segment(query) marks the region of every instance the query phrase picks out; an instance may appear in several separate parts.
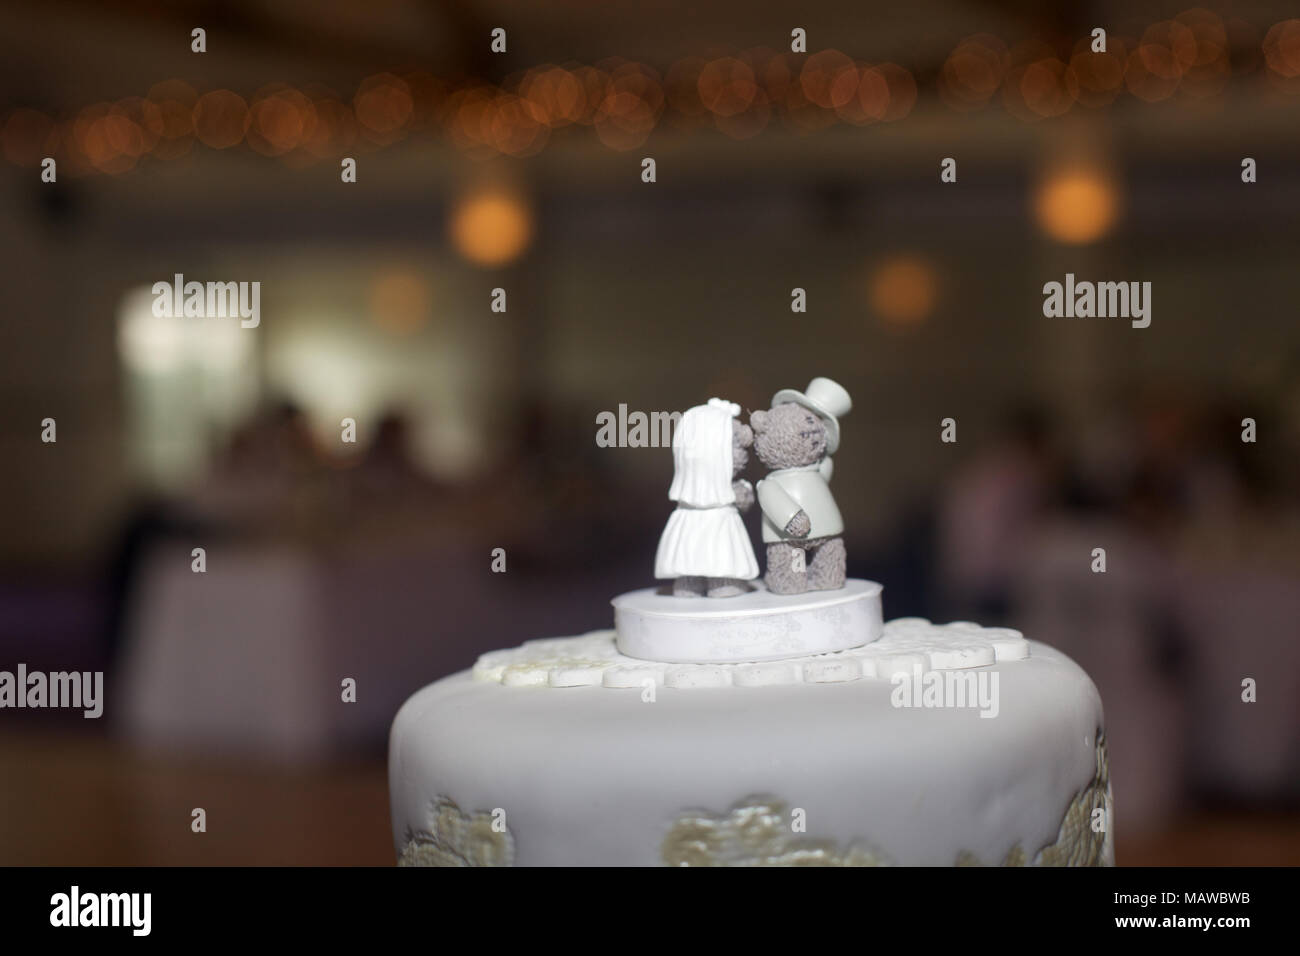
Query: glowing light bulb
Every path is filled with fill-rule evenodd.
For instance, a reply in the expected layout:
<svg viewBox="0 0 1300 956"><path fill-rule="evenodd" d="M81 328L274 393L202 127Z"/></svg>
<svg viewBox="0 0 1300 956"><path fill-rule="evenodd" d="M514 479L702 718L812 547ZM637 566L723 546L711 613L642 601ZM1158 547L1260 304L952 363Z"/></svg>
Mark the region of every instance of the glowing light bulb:
<svg viewBox="0 0 1300 956"><path fill-rule="evenodd" d="M1036 215L1041 228L1055 240L1069 244L1085 244L1097 240L1109 231L1117 218L1119 202L1116 188L1108 178L1097 170L1076 167L1053 174L1039 187L1035 203Z"/></svg>
<svg viewBox="0 0 1300 956"><path fill-rule="evenodd" d="M483 266L498 267L514 261L524 250L532 239L532 217L526 205L513 195L502 192L481 192L469 196L460 202L453 212L450 225L451 237L457 249L466 259Z"/></svg>
<svg viewBox="0 0 1300 956"><path fill-rule="evenodd" d="M934 271L928 263L913 256L899 256L883 262L872 274L869 285L869 297L872 310L883 320L897 326L915 325L925 320L931 313L937 300L938 282Z"/></svg>

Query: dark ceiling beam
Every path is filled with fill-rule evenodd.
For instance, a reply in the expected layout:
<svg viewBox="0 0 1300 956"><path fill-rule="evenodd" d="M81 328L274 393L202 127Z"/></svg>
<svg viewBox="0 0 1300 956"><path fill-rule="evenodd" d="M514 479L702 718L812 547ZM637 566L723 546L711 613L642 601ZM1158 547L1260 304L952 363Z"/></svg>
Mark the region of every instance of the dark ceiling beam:
<svg viewBox="0 0 1300 956"><path fill-rule="evenodd" d="M426 6L435 11L436 18L445 25L449 33L454 35L451 44L463 57L462 71L469 76L498 81L506 75L501 66L504 57L490 53L490 30L500 25L509 31L509 23L489 24L469 0L426 0Z"/></svg>
<svg viewBox="0 0 1300 956"><path fill-rule="evenodd" d="M179 42L189 43L190 30L199 26L207 30L210 50L214 43L235 41L251 52L285 55L318 62L332 70L344 67L368 72L397 66L426 66L440 74L467 71L462 52L469 49L463 36L442 37L438 19L442 3L427 4L429 27L397 42L348 34L344 28L333 29L328 16L298 18L292 22L270 18L253 5L239 0L211 0L192 6L180 6L161 0L113 0L112 4L96 0L57 0L57 6L68 11L69 16L85 9L100 17L115 17L127 25L138 25L142 35L176 29ZM437 51L454 51L458 61L449 64ZM483 37L483 48L487 47L486 31Z"/></svg>
<svg viewBox="0 0 1300 956"><path fill-rule="evenodd" d="M1037 35L1047 40L1058 38L1085 36L1094 26L1106 26L1103 16L1097 11L1095 3L1050 3L1043 0L967 0L972 8L989 10L1023 25L1027 33Z"/></svg>

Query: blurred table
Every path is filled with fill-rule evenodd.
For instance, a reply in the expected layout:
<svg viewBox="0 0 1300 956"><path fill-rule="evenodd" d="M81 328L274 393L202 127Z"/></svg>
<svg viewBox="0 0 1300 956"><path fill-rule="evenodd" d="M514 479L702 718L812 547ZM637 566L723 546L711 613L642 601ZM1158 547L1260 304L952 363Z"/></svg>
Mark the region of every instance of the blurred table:
<svg viewBox="0 0 1300 956"><path fill-rule="evenodd" d="M146 561L131 621L121 677L109 699L110 715L138 743L186 751L263 755L282 760L309 761L358 747L382 748L391 721L404 699L421 686L473 662L493 608L502 608L500 584L490 589L488 560L467 563L459 551L417 543L378 542L325 552L292 543L219 544L208 547L205 573L192 572L186 544L160 544ZM355 702L343 702L343 680L356 681Z"/></svg>

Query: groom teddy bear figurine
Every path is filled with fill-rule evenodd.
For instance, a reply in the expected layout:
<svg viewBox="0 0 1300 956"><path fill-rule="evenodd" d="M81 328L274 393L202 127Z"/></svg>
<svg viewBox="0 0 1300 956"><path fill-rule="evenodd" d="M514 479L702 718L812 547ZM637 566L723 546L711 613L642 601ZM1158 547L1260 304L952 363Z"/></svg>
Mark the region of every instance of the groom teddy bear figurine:
<svg viewBox="0 0 1300 956"><path fill-rule="evenodd" d="M769 472L756 486L756 497L762 513L762 537L767 549L766 587L774 594L788 594L843 588L846 572L846 552L842 536L843 521L829 488L833 455L839 447L840 432L838 417L851 411L851 398L844 388L830 379L819 377L812 380L804 393L788 388L775 393L770 410L750 413L754 452Z"/></svg>

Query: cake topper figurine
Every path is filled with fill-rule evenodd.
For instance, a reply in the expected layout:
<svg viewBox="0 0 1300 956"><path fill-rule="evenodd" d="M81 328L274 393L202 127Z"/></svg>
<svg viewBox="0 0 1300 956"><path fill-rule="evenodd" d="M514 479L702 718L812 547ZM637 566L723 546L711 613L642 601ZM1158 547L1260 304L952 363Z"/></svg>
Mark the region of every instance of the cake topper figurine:
<svg viewBox="0 0 1300 956"><path fill-rule="evenodd" d="M775 393L770 411L754 411L750 416L755 454L770 471L757 485L757 498L762 514L762 537L767 549L766 587L774 594L790 594L842 588L845 582L846 562L842 518L829 488L833 454L838 450L840 435L838 417L851 411L851 398L842 385L820 376L812 380L804 393L788 388Z"/></svg>
<svg viewBox="0 0 1300 956"><path fill-rule="evenodd" d="M668 497L678 503L661 536L656 557L655 576L660 579L673 579L674 596L732 597L753 590L745 583L759 576L756 558L740 513L753 505L754 490L748 481L735 479L746 465L753 434L750 427L736 420L741 410L737 404L716 398L685 412L674 433L672 442L675 471Z"/></svg>

